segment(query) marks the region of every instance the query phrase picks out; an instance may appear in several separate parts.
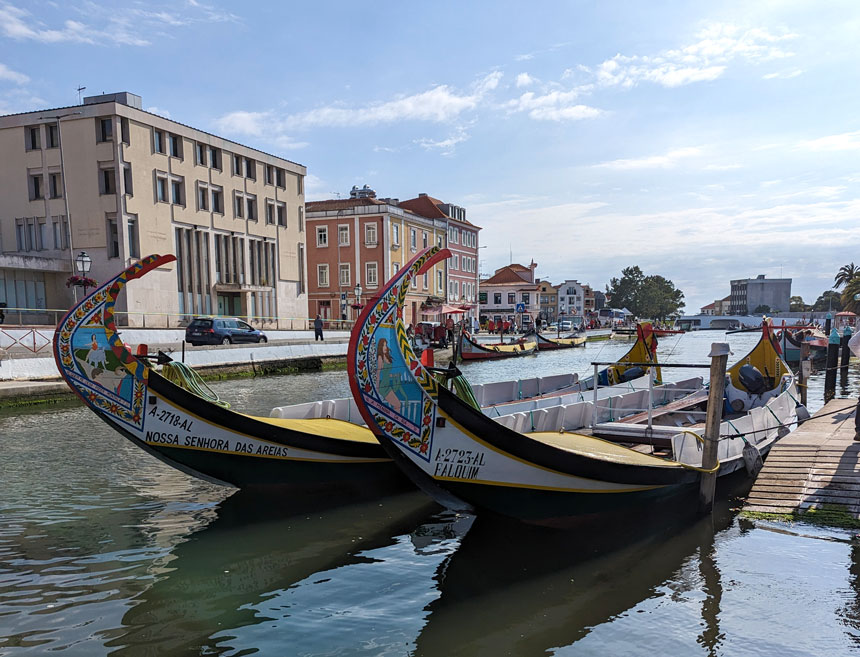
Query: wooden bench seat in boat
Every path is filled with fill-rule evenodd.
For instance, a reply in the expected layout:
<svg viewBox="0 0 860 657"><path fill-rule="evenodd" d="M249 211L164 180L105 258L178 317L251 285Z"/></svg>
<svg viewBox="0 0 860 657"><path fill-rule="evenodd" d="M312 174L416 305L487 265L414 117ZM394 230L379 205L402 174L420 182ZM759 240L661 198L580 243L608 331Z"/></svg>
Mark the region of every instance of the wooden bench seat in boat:
<svg viewBox="0 0 860 657"><path fill-rule="evenodd" d="M641 465L661 467L679 467L678 462L634 450L615 443L598 438L577 433L539 432L528 433L528 437L544 443L570 452L590 456L597 456L606 461L634 465Z"/></svg>

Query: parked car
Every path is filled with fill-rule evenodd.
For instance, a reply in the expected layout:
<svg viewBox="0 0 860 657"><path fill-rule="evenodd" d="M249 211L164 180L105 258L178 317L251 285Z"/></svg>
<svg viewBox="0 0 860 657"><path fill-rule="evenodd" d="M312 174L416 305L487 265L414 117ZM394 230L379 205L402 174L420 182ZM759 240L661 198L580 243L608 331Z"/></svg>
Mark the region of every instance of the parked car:
<svg viewBox="0 0 860 657"><path fill-rule="evenodd" d="M193 345L210 344L255 343L267 343L267 337L263 332L254 328L245 322L237 318L194 318L186 329L185 341Z"/></svg>
<svg viewBox="0 0 860 657"><path fill-rule="evenodd" d="M566 320L559 323L559 330L563 332L568 332L572 330L573 329L573 325L571 321Z"/></svg>

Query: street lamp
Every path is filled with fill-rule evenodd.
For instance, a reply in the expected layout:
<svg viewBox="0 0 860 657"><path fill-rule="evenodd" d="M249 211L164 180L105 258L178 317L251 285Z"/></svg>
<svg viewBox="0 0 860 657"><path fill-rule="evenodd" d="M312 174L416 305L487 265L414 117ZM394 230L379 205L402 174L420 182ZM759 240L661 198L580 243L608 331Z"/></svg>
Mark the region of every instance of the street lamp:
<svg viewBox="0 0 860 657"><path fill-rule="evenodd" d="M75 266L82 276L84 281L83 289L84 287L84 296L86 296L87 285L86 283L88 279L87 275L91 269L92 259L85 251L81 251L75 259Z"/></svg>
<svg viewBox="0 0 860 657"><path fill-rule="evenodd" d="M361 303L362 287L359 281L355 286L354 290L356 311L361 310Z"/></svg>

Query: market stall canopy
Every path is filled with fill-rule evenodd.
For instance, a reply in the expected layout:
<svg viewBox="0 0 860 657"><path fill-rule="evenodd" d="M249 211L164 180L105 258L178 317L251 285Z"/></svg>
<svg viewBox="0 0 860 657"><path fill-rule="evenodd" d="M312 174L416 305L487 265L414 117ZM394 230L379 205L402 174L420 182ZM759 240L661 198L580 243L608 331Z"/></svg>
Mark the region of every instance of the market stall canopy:
<svg viewBox="0 0 860 657"><path fill-rule="evenodd" d="M441 313L444 314L462 314L467 312L461 308L457 306L452 306L447 304L442 306Z"/></svg>

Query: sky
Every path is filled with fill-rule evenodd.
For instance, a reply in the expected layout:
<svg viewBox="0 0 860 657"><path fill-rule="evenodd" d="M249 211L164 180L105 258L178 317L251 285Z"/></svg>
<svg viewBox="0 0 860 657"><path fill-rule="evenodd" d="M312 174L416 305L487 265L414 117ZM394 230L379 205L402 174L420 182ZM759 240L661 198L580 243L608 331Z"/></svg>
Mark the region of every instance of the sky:
<svg viewBox="0 0 860 657"><path fill-rule="evenodd" d="M485 275L511 262L538 262L537 275L555 283L574 278L600 290L627 265L670 278L685 294L688 313L729 294L729 280L760 275L793 278L792 293L811 303L830 286L839 267L860 258L860 2L821 2L487 2L375 3L183 0L169 2L0 0L0 114L77 104L79 85L85 95L126 90L142 96L145 109L308 166L307 200L346 197L352 186L368 184L382 197L411 198L422 192L466 208L468 219L481 227L481 269Z"/></svg>

